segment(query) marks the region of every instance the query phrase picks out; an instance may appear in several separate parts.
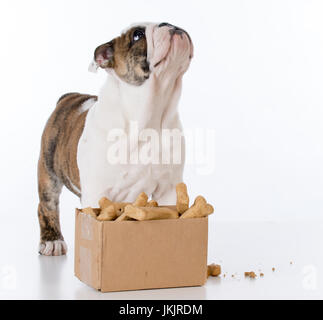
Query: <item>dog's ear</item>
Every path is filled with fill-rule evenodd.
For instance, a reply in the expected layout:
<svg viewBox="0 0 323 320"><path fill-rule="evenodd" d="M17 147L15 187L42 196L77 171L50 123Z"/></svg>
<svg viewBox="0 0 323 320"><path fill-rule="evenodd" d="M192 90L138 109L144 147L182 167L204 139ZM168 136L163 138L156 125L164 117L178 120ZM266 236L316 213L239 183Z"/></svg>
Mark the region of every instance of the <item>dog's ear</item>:
<svg viewBox="0 0 323 320"><path fill-rule="evenodd" d="M99 46L100 47L97 47L94 53L94 60L98 66L104 69L109 68L113 68L114 64L114 54L113 41L111 41L107 43Z"/></svg>
<svg viewBox="0 0 323 320"><path fill-rule="evenodd" d="M97 47L94 53L94 58L90 65L89 66L89 71L92 72L96 73L98 68L100 67L104 69L109 68L113 68L114 64L114 52L113 41L111 41L107 43L99 46L100 47Z"/></svg>

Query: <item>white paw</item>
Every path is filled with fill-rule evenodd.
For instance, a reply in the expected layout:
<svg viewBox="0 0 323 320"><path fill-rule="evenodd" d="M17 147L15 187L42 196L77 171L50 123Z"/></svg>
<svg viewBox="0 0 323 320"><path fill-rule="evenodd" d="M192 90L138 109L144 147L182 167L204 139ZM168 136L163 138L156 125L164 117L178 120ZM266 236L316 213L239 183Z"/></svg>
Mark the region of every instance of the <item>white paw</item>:
<svg viewBox="0 0 323 320"><path fill-rule="evenodd" d="M64 240L56 240L54 241L47 241L44 243L40 243L39 248L39 252L41 255L50 256L56 256L65 255L67 251L67 246Z"/></svg>

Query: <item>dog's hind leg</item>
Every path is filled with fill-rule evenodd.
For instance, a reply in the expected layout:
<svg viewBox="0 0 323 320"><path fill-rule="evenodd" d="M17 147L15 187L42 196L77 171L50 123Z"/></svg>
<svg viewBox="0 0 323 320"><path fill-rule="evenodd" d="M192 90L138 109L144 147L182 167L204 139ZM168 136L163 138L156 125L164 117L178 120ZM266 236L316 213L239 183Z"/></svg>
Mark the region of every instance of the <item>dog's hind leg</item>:
<svg viewBox="0 0 323 320"><path fill-rule="evenodd" d="M52 256L64 255L68 251L60 228L59 213L59 198L63 185L59 178L52 172L47 170L45 163L41 156L38 166L38 188L39 198L38 215L40 227L40 238L39 253L43 255Z"/></svg>

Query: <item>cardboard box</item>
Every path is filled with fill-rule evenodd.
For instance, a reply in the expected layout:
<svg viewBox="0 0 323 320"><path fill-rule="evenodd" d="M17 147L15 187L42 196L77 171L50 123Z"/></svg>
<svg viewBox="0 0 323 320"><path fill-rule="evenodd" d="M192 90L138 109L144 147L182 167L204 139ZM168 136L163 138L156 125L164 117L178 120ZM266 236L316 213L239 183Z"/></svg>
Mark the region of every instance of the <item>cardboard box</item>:
<svg viewBox="0 0 323 320"><path fill-rule="evenodd" d="M206 282L207 272L208 218L169 220L111 222L109 221L101 222L77 209L76 214L75 247L75 275L82 281L92 287L103 292L174 287L201 286Z"/></svg>

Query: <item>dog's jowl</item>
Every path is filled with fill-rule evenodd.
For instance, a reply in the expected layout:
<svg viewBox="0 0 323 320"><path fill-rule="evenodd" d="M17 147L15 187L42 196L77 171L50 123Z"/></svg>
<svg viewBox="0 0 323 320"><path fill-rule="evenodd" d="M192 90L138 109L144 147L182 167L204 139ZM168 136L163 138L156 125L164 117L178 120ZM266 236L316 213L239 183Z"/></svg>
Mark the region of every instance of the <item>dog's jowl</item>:
<svg viewBox="0 0 323 320"><path fill-rule="evenodd" d="M144 192L162 204L170 204L175 202L175 185L182 181L185 153L181 125L177 109L181 91L183 75L188 68L193 55L193 44L187 32L168 23L142 23L130 27L118 37L97 47L94 52L94 59L91 70L102 69L107 72L107 78L98 96L75 93L64 94L58 101L56 108L50 117L43 132L38 169L39 206L38 212L41 234L39 253L46 255L61 255L66 253L67 248L60 229L59 212L59 198L63 185L80 198L83 207L96 207L100 198L105 196L114 201L132 202L140 192ZM177 161L168 161L173 157L168 155L176 154Z"/></svg>

